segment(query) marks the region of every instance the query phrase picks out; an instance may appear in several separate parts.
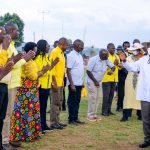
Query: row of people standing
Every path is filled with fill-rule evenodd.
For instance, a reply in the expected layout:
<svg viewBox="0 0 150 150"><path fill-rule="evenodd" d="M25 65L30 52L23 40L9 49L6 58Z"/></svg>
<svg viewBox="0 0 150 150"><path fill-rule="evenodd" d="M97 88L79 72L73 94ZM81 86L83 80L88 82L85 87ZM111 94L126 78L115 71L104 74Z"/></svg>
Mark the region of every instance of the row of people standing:
<svg viewBox="0 0 150 150"><path fill-rule="evenodd" d="M1 81L5 83L0 83L2 87L0 90L0 95L6 94L0 98L2 98L1 102L0 112L4 112L1 114L1 150L2 148L2 135L3 121L6 115L6 109L7 110L7 114L5 125L10 123L10 132L8 128L7 132L10 133L9 144L13 146L20 146L22 141L33 141L41 138L42 133L45 134L44 130L62 129L67 125L60 122L60 113L63 99L64 79L66 63L65 62L64 52L68 47L68 41L66 38L62 38L58 41L58 45L51 53L49 57L48 55L49 45L47 41L43 40L39 40L37 44L32 42L27 42L24 48L24 53L18 53L14 45L14 40L18 38L19 34L18 27L15 23L7 23L2 30L1 34L3 34L2 40L2 44L5 39L6 33L9 34L10 38L6 48L5 47L1 50L5 52L5 56L2 57L2 63L6 57L4 65L10 57L15 64L12 69L11 74L9 79L10 81L6 84L3 80ZM76 40L74 43L74 50L68 55L67 59L69 59L67 65L70 68L67 68L67 73L70 77L67 86L68 84L70 88L69 95L71 96L68 101L69 113L68 123L76 125L83 123L78 118L78 114L79 106L81 95L81 91L83 84L83 78L84 70L83 61L82 57L80 53L84 47L84 43L80 40ZM51 124L49 128L46 122L46 116L47 100L51 92L50 119ZM76 74L78 73L78 69L80 69L80 76L82 84L80 85L76 84L77 79ZM75 53L77 57L73 57ZM80 59L80 67L78 65ZM9 86L9 90L7 89L7 85ZM77 107L73 108L74 104ZM9 98L9 104L7 103ZM7 104L8 106L8 111L7 108ZM77 90L73 88L77 88Z"/></svg>

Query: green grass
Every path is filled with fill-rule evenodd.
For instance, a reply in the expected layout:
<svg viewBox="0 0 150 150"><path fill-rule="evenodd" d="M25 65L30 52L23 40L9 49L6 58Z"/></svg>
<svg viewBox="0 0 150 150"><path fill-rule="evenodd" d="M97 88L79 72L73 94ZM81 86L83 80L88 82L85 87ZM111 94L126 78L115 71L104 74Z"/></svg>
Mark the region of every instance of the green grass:
<svg viewBox="0 0 150 150"><path fill-rule="evenodd" d="M24 143L21 149L36 150L34 149L41 150L138 150L138 144L142 142L144 137L143 132L142 126L142 122L137 120L137 117L134 112L132 117L128 122L122 123L119 120L121 119L122 113L117 113L115 111L116 103L114 99L113 107L113 111L117 114L114 116L106 117L102 117L102 120L97 122L89 122L86 120L87 106L87 97L86 97L82 99L80 106L80 113L79 115L81 120L85 120L86 124L85 125L77 126L72 126L68 125L65 130L56 130L50 133L46 133L46 135L42 137L43 138L39 141L31 143ZM62 111L61 116L62 121L67 122L68 115L67 112L63 112ZM100 105L98 114L100 115L101 111L101 103ZM48 124L49 122L49 114L47 114Z"/></svg>

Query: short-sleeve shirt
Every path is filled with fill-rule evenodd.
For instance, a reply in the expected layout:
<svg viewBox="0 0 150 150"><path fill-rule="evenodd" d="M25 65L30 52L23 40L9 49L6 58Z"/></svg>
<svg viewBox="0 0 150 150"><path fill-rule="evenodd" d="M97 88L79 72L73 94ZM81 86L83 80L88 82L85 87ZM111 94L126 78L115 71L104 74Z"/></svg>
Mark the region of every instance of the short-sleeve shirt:
<svg viewBox="0 0 150 150"><path fill-rule="evenodd" d="M54 61L57 57L59 58L59 62L56 64L52 70L52 76L55 76L57 84L57 86L62 87L60 86L64 86L64 82L65 68L65 61L64 52L60 48L58 45L56 48L51 51L50 58L50 62L51 64L53 60ZM52 83L53 85L53 80Z"/></svg>
<svg viewBox="0 0 150 150"><path fill-rule="evenodd" d="M74 50L70 52L67 56L67 68L70 68L71 70L71 75L73 82L74 85L77 86L82 86L84 81L84 66L83 59L82 55ZM68 78L67 81L67 85L69 85L70 84Z"/></svg>
<svg viewBox="0 0 150 150"><path fill-rule="evenodd" d="M101 82L104 76L105 72L106 72L108 67L112 68L113 67L114 67L113 63L109 60L101 60L99 56L100 55L97 55L89 59L88 65L87 66L87 70L91 72L96 80L99 82ZM87 82L93 83L93 82L87 74Z"/></svg>
<svg viewBox="0 0 150 150"><path fill-rule="evenodd" d="M118 81L118 70L121 69L117 66L115 66L115 70L112 75L110 75L106 74L110 71L109 67L107 70L102 81L103 82L113 82L117 83ZM118 55L114 54L115 55L111 55L109 52L109 58L108 59L113 63L114 63L116 59L117 59L120 64L120 59L119 59Z"/></svg>

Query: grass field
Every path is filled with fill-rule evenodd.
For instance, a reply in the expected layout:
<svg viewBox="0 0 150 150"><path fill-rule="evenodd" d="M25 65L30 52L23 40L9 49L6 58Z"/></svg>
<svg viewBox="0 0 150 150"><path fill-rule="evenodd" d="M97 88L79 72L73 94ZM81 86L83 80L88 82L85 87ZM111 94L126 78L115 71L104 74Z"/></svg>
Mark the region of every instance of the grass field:
<svg viewBox="0 0 150 150"><path fill-rule="evenodd" d="M117 113L115 111L116 103L114 99L113 106L113 111L117 114L114 116L106 117L102 117L102 121L93 122L89 122L86 120L87 104L87 97L86 97L82 99L80 106L80 113L79 115L81 120L85 120L86 124L85 125L77 126L73 126L69 125L63 130L56 130L52 132L48 133L46 133L45 137L44 135L40 141L29 143L23 143L22 148L20 149L37 150L138 150L138 144L142 142L143 141L143 137L142 122L137 120L137 117L134 112L132 117L128 122L122 123L119 121L122 115L122 113ZM67 116L68 118L67 112L62 112L61 117L61 118L63 122L67 122ZM47 114L47 120L49 124L49 114ZM101 106L100 104L99 111L99 115L101 112Z"/></svg>

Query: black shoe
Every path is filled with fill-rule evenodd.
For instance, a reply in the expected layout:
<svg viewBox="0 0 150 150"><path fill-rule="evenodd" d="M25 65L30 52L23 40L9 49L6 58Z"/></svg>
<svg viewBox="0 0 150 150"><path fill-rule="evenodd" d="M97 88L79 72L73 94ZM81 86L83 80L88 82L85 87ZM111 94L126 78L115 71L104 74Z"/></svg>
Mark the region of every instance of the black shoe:
<svg viewBox="0 0 150 150"><path fill-rule="evenodd" d="M79 119L75 121L76 123L81 124L85 124L85 122L81 121Z"/></svg>
<svg viewBox="0 0 150 150"><path fill-rule="evenodd" d="M45 130L42 130L42 135L45 135L46 134Z"/></svg>
<svg viewBox="0 0 150 150"><path fill-rule="evenodd" d="M110 112L109 115L116 115L114 113Z"/></svg>
<svg viewBox="0 0 150 150"><path fill-rule="evenodd" d="M64 107L62 107L62 111L66 111L66 106Z"/></svg>
<svg viewBox="0 0 150 150"><path fill-rule="evenodd" d="M121 122L125 122L129 120L127 118L123 118L119 121Z"/></svg>
<svg viewBox="0 0 150 150"><path fill-rule="evenodd" d="M145 148L149 146L150 146L150 142L148 142L144 141L143 143L139 145L139 148Z"/></svg>
<svg viewBox="0 0 150 150"><path fill-rule="evenodd" d="M69 122L70 125L73 125L78 126L78 123L74 121Z"/></svg>
<svg viewBox="0 0 150 150"><path fill-rule="evenodd" d="M124 110L121 108L117 108L116 111L121 112Z"/></svg>
<svg viewBox="0 0 150 150"><path fill-rule="evenodd" d="M42 129L49 132L53 131L53 128L46 126L46 127Z"/></svg>
<svg viewBox="0 0 150 150"><path fill-rule="evenodd" d="M142 121L142 117L138 117L138 120L141 121Z"/></svg>
<svg viewBox="0 0 150 150"><path fill-rule="evenodd" d="M109 114L107 113L102 113L102 116L109 116Z"/></svg>
<svg viewBox="0 0 150 150"><path fill-rule="evenodd" d="M67 125L68 124L62 123L57 123L61 126L66 127Z"/></svg>
<svg viewBox="0 0 150 150"><path fill-rule="evenodd" d="M53 129L64 129L64 127L59 125L60 124L55 123L57 124L52 124L50 127Z"/></svg>
<svg viewBox="0 0 150 150"><path fill-rule="evenodd" d="M14 147L21 147L21 142L19 141L9 141L9 144Z"/></svg>

